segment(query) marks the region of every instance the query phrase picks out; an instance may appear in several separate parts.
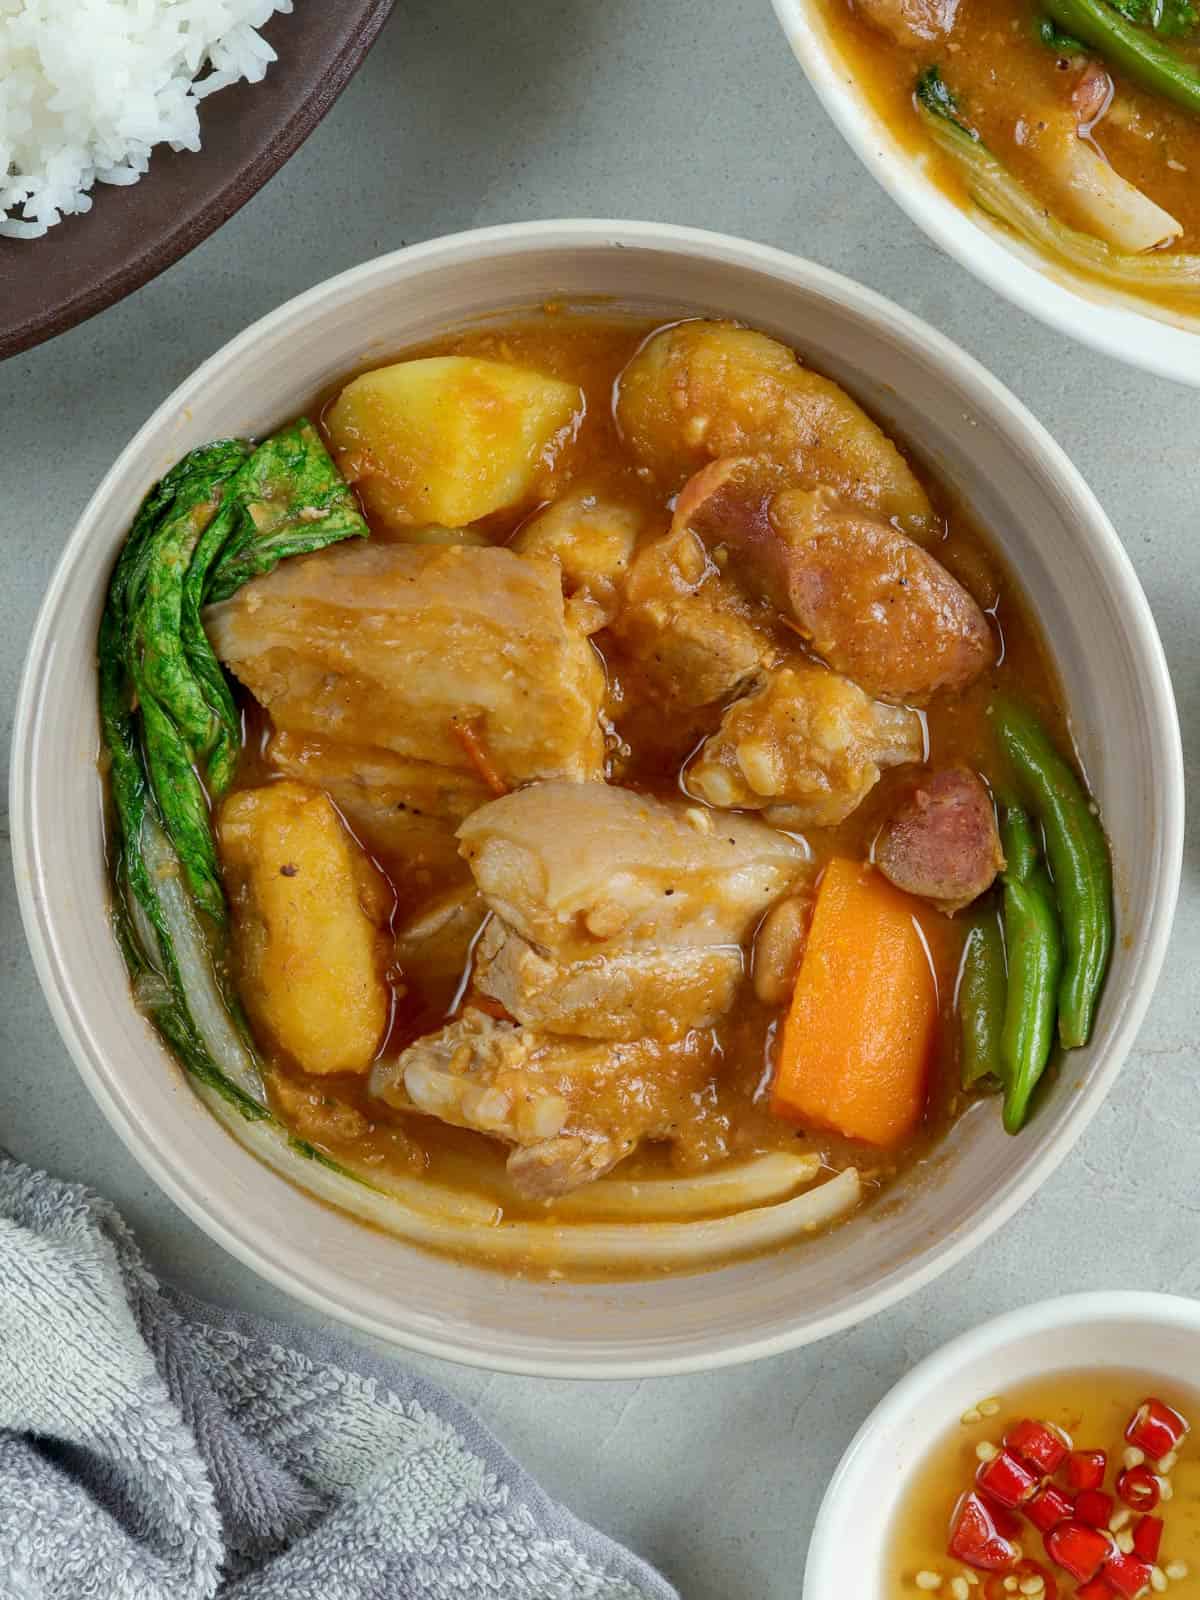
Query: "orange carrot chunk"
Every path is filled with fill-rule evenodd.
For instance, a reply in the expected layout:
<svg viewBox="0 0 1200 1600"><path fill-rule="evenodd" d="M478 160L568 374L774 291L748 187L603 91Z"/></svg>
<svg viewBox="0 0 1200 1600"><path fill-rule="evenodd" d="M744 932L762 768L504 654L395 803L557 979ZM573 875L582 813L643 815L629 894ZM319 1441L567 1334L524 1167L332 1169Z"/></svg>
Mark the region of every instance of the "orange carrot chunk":
<svg viewBox="0 0 1200 1600"><path fill-rule="evenodd" d="M820 880L809 935L783 1031L770 1103L774 1115L809 1126L825 1128L879 1147L893 1147L916 1128L924 1108L937 1019L937 988L918 919L919 901L895 888L871 865L838 858L828 864Z"/></svg>

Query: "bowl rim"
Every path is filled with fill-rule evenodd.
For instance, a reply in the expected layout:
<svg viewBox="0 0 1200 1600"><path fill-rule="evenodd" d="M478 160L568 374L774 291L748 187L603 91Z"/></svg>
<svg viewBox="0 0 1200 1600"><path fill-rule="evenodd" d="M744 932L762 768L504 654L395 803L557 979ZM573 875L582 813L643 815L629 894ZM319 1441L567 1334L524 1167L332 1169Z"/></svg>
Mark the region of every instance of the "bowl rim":
<svg viewBox="0 0 1200 1600"><path fill-rule="evenodd" d="M1127 298L1105 303L1103 287L1096 287L1093 298L1055 276L1017 248L986 230L922 174L863 94L854 88L851 74L831 37L817 0L771 0L792 51L826 112L877 183L933 242L991 290L1055 331L1128 365L1188 386L1200 386L1200 320L1193 331L1139 312Z"/></svg>
<svg viewBox="0 0 1200 1600"><path fill-rule="evenodd" d="M1107 1096L1146 1012L1166 953L1182 868L1184 779L1180 731L1165 654L1133 564L1098 501L1059 445L1013 394L973 358L916 316L842 275L769 246L672 224L588 219L527 222L461 232L374 258L298 295L255 322L206 360L154 410L101 480L64 546L35 622L18 690L11 749L10 788L13 862L22 919L39 982L67 1050L111 1126L141 1167L206 1234L264 1279L322 1313L396 1346L482 1368L545 1377L623 1379L705 1371L778 1354L863 1322L947 1272L1009 1219L1062 1161ZM38 717L37 687L52 659L60 597L88 545L92 524L128 462L145 450L222 363L289 323L299 324L328 297L352 296L407 266L445 266L464 258L599 246L692 256L765 273L777 281L823 292L882 327L895 345L914 345L966 390L979 410L1040 455L1096 559L1126 603L1161 762L1158 796L1160 840L1148 934L1107 1055L1093 1067L1058 1134L971 1225L921 1250L876 1288L814 1323L766 1335L729 1334L719 1344L690 1354L645 1353L635 1359L566 1354L552 1359L481 1350L394 1327L370 1312L343 1304L321 1285L319 1264L304 1279L278 1263L252 1218L240 1214L187 1169L186 1152L169 1165L117 1090L119 1078L77 1005L46 909L32 808L32 754Z"/></svg>
<svg viewBox="0 0 1200 1600"><path fill-rule="evenodd" d="M1132 1290L1095 1290L1043 1299L992 1317L934 1350L889 1389L860 1425L836 1467L818 1509L806 1559L802 1600L828 1600L829 1562L836 1554L830 1547L836 1531L836 1518L844 1497L857 1492L857 1481L880 1438L885 1438L890 1427L941 1386L947 1375L1030 1335L1045 1335L1065 1328L1119 1321L1137 1321L1175 1327L1200 1335L1200 1301L1168 1293Z"/></svg>

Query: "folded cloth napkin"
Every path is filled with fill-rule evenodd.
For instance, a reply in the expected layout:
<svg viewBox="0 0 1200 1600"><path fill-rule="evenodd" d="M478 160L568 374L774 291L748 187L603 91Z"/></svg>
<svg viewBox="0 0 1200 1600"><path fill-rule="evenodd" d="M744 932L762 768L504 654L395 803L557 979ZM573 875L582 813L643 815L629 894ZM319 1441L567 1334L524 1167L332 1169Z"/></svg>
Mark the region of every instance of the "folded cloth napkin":
<svg viewBox="0 0 1200 1600"><path fill-rule="evenodd" d="M678 1600L657 1572L550 1500L470 1414L437 1387L345 1344L219 1312L158 1284L112 1206L81 1186L62 1183L0 1155L0 1597L8 1600L374 1600Z"/></svg>

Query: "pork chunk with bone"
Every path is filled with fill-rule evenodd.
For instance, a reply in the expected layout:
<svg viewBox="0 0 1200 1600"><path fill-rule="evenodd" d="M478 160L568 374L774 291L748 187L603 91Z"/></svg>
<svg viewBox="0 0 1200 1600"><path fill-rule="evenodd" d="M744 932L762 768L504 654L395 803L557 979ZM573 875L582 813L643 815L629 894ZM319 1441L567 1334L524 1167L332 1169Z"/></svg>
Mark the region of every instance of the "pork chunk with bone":
<svg viewBox="0 0 1200 1600"><path fill-rule="evenodd" d="M644 545L636 554L622 588L610 632L658 701L677 711L691 711L729 699L779 654L759 608L749 604L746 597L724 579L699 538L677 516L669 533Z"/></svg>
<svg viewBox="0 0 1200 1600"><path fill-rule="evenodd" d="M705 742L684 775L689 791L714 806L767 810L769 819L792 828L835 826L853 812L878 781L884 768L922 760L924 743L922 723L915 711L874 701L851 681L818 665L804 662L775 670L760 686L725 710L719 729Z"/></svg>
<svg viewBox="0 0 1200 1600"><path fill-rule="evenodd" d="M704 946L741 943L762 911L806 868L806 854L795 842L753 818L713 816L699 809L600 783L574 784L547 781L496 800L472 814L459 829L462 852L488 905L526 940L564 956L587 956L603 941L613 948L666 944Z"/></svg>
<svg viewBox="0 0 1200 1600"><path fill-rule="evenodd" d="M667 1045L648 1039L622 1043L543 1035L470 1008L438 1032L418 1040L394 1059L375 1065L370 1090L392 1108L433 1116L449 1124L481 1132L512 1146L507 1165L515 1187L529 1198L551 1199L605 1175L644 1139L667 1138L678 1115L680 1100L699 1089L711 1070L711 1050L701 1035Z"/></svg>
<svg viewBox="0 0 1200 1600"><path fill-rule="evenodd" d="M587 640L566 618L558 568L552 562L526 558L502 548L429 547L354 542L280 564L206 612L205 622L217 654L269 713L277 731L385 750L394 756L464 775L476 772L461 728L470 726L502 781L512 785L550 776L581 780L601 773L604 747L598 717L604 691L602 668Z"/></svg>
<svg viewBox="0 0 1200 1600"><path fill-rule="evenodd" d="M632 1041L645 1038L664 1040L676 1039L695 1027L709 1027L731 1008L744 972L742 950L736 945L635 945L629 949L609 948L614 941L598 941L594 954L563 959L523 938L499 918L490 919L475 950L474 982L479 990L499 1002L510 1015L546 1033Z"/></svg>

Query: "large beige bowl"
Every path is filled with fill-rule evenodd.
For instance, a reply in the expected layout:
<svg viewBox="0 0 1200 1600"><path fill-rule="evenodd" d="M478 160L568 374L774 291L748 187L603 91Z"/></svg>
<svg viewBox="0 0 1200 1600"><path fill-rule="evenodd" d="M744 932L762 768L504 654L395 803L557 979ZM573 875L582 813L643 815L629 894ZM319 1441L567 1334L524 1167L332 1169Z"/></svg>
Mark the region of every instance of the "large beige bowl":
<svg viewBox="0 0 1200 1600"><path fill-rule="evenodd" d="M622 1377L702 1368L782 1351L860 1320L926 1283L1000 1226L1060 1162L1111 1086L1147 1007L1165 950L1180 876L1183 785L1177 718L1159 639L1132 567L1098 504L1054 442L994 379L930 328L849 281L788 255L715 235L644 223L566 222L512 226L463 235L387 256L332 280L257 323L207 362L154 414L110 470L71 537L37 621L17 708L11 793L16 876L29 940L52 1011L75 1062L115 1129L147 1171L197 1223L252 1268L312 1305L385 1339L469 1363L550 1375ZM995 1105L982 1105L960 1121L935 1164L906 1183L884 1207L802 1247L698 1276L595 1287L524 1281L426 1255L320 1205L261 1167L210 1117L134 1006L108 923L99 808L94 640L108 573L141 495L187 449L223 434L260 434L291 416L339 374L498 308L598 295L666 317L697 311L738 317L787 339L905 434L978 511L1027 589L1053 647L1118 865L1120 936L1094 1042L1061 1077L1030 1128L1015 1141L1002 1133Z"/></svg>
<svg viewBox="0 0 1200 1600"><path fill-rule="evenodd" d="M829 115L876 180L932 240L996 292L1060 332L1130 364L1183 383L1200 385L1200 315L1147 310L1142 303L1043 257L977 208L960 206L930 178L926 162L901 140L871 106L826 22L820 0L773 0L774 7L797 59Z"/></svg>

